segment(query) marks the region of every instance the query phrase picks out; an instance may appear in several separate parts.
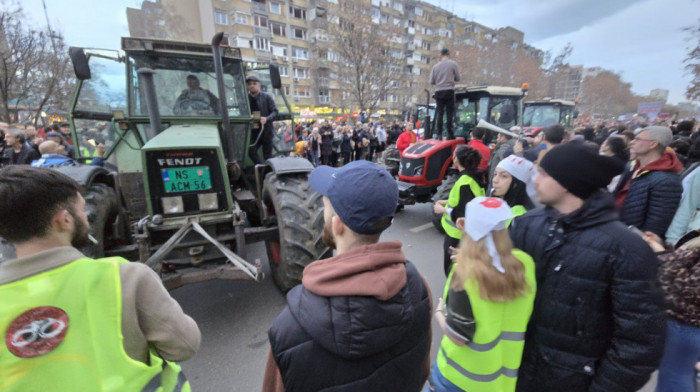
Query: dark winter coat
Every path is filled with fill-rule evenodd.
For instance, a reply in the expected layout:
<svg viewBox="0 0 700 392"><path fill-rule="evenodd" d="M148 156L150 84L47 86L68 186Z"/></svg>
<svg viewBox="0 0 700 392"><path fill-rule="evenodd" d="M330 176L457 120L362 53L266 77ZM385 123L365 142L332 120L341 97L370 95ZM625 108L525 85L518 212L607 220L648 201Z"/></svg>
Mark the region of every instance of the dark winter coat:
<svg viewBox="0 0 700 392"><path fill-rule="evenodd" d="M332 154L333 150L333 141L334 137L332 128L329 126L321 127L320 132L322 140L321 147L321 155L328 156Z"/></svg>
<svg viewBox="0 0 700 392"><path fill-rule="evenodd" d="M342 137L341 146L341 152L343 153L347 153L351 152L350 139L351 141L351 134L345 133L344 133Z"/></svg>
<svg viewBox="0 0 700 392"><path fill-rule="evenodd" d="M272 95L261 90L255 98L249 95L249 100L254 98L261 113L261 116L266 117L266 123L263 127L263 134L262 138L263 142L271 143L273 136L273 123L277 118L279 113ZM258 132L253 132L251 139L257 138Z"/></svg>
<svg viewBox="0 0 700 392"><path fill-rule="evenodd" d="M509 228L513 245L531 255L535 261L538 287L534 309L528 328L524 353L519 375L517 391L615 392L638 391L647 381L660 362L664 347L665 323L663 295L657 280L658 260L647 244L617 219L612 196L608 192L600 191L587 200L581 208L567 215L561 215L550 207L539 208L515 219Z"/></svg>
<svg viewBox="0 0 700 392"><path fill-rule="evenodd" d="M341 391L385 392L390 391L419 392L423 385L422 373L416 370L425 359L430 349L430 301L428 292L418 271L410 262L406 262L406 284L396 295L386 301L366 296L350 296L324 297L314 294L301 285L295 287L287 295L287 306L279 316L269 333L272 352L279 366L286 392Z"/></svg>
<svg viewBox="0 0 700 392"><path fill-rule="evenodd" d="M37 151L23 143L19 153L17 153L16 162L13 163L13 156L15 155L14 148L10 146L6 147L3 152L2 163L4 165L20 164L24 164L29 165L33 161L38 159L42 156Z"/></svg>
<svg viewBox="0 0 700 392"><path fill-rule="evenodd" d="M666 152L661 158L640 169L635 173L628 173L627 178L632 177L628 185L623 186L622 193L626 192L620 214L620 220L628 225L632 225L643 231L651 231L663 239L668 228L679 205L683 191L679 172L684 168L673 152ZM620 182L627 183L627 179L623 177Z"/></svg>

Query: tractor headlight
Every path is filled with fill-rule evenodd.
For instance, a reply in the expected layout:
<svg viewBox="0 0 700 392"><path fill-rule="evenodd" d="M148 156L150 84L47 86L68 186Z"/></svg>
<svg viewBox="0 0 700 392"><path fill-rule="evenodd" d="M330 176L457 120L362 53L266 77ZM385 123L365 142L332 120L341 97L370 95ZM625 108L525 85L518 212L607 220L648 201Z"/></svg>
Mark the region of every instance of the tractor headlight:
<svg viewBox="0 0 700 392"><path fill-rule="evenodd" d="M199 210L218 210L219 206L218 205L218 197L217 193L207 193L205 194L198 194L198 198Z"/></svg>
<svg viewBox="0 0 700 392"><path fill-rule="evenodd" d="M162 205L163 209L163 213L168 214L184 213L184 205L182 196L174 196L172 197L165 197L161 198Z"/></svg>
<svg viewBox="0 0 700 392"><path fill-rule="evenodd" d="M414 176L418 177L422 176L423 172L423 170L424 166L419 166L414 169Z"/></svg>

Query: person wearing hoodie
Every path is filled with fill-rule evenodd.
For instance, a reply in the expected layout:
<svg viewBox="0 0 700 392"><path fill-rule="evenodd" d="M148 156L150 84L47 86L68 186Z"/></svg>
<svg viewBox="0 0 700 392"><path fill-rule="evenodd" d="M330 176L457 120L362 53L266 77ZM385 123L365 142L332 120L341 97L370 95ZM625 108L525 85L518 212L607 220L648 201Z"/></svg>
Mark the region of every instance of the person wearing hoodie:
<svg viewBox="0 0 700 392"><path fill-rule="evenodd" d="M668 228L679 205L683 191L679 173L683 170L683 166L672 150L666 148L671 143L673 135L669 127L651 126L641 130L630 143L630 154L636 158L636 162L631 171L620 181L622 185L616 194L616 203L620 211L620 220L626 224L631 225L644 232L649 230L663 239Z"/></svg>
<svg viewBox="0 0 700 392"><path fill-rule="evenodd" d="M357 160L337 169L320 165L308 176L311 188L323 195L324 213L324 243L336 250L336 256L310 263L303 271L302 283L288 292L286 307L278 316L268 333L271 351L267 361L262 390L266 392L292 391L311 392L318 391L419 392L429 375L431 332L431 295L427 284L417 269L403 254L401 241L379 242L380 234L391 225L398 200L398 190L395 180L380 166L365 160Z"/></svg>

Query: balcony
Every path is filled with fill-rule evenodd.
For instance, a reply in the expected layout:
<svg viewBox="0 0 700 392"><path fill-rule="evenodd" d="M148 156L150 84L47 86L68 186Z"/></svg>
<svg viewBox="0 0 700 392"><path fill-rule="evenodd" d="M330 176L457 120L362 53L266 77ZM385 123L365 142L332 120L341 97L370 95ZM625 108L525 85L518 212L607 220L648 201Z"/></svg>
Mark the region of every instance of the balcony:
<svg viewBox="0 0 700 392"><path fill-rule="evenodd" d="M327 77L318 77L317 79L317 83L319 87L328 87L330 83L330 79Z"/></svg>
<svg viewBox="0 0 700 392"><path fill-rule="evenodd" d="M263 50L255 50L256 60L262 62L271 62L272 60L272 56L271 52Z"/></svg>
<svg viewBox="0 0 700 392"><path fill-rule="evenodd" d="M264 38L271 38L272 34L269 28L261 27L254 27L254 33L258 36Z"/></svg>
<svg viewBox="0 0 700 392"><path fill-rule="evenodd" d="M326 104L330 103L330 97L328 96L318 96L318 103L321 104Z"/></svg>
<svg viewBox="0 0 700 392"><path fill-rule="evenodd" d="M254 1L252 1L253 11L255 12L267 14L268 10L267 5L267 3L263 3Z"/></svg>

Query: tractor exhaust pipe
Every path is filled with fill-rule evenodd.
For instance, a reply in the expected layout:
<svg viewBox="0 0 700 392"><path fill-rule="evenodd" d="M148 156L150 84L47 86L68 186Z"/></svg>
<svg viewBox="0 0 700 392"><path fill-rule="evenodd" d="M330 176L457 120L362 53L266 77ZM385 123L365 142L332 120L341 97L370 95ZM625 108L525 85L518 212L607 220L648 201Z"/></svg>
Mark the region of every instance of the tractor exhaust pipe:
<svg viewBox="0 0 700 392"><path fill-rule="evenodd" d="M145 98L146 107L149 114L150 123L150 127L147 131L147 137L149 140L159 134L162 130L161 120L153 76L155 72L149 68L139 68L137 72L139 80L139 84L141 87L141 91Z"/></svg>
<svg viewBox="0 0 700 392"><path fill-rule="evenodd" d="M235 154L233 135L232 133L227 105L225 86L224 82L222 58L220 45L224 37L224 33L219 31L212 39L211 43L218 89L221 117L222 117L223 143L225 154L229 164L235 164L237 161Z"/></svg>
<svg viewBox="0 0 700 392"><path fill-rule="evenodd" d="M431 120L430 115L430 91L427 89L425 89L426 95L426 115L423 120L424 138L422 139L427 140L432 138Z"/></svg>

